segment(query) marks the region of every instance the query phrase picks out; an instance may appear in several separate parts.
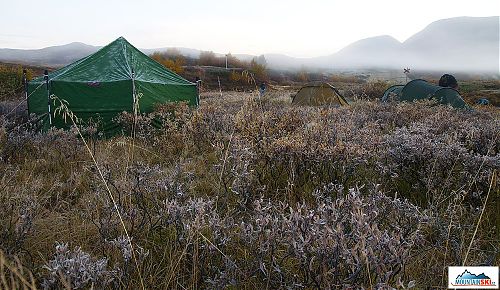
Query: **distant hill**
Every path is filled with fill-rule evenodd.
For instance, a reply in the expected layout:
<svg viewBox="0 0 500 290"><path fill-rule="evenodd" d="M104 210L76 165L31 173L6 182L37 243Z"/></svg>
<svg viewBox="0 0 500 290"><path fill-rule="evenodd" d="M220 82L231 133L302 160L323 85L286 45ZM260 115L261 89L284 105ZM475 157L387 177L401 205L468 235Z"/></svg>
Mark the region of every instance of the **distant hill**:
<svg viewBox="0 0 500 290"><path fill-rule="evenodd" d="M349 45L332 55L307 59L287 59L282 56L266 56L268 63L272 66L284 68L298 68L302 66L313 68L339 69L350 68L395 68L410 67L416 69L485 72L499 74L499 55L500 51L499 42L499 16L493 17L460 17L441 20L434 22L402 43L390 36L378 36L360 40Z"/></svg>
<svg viewBox="0 0 500 290"><path fill-rule="evenodd" d="M499 28L499 17L488 17L482 18L462 17L436 21L430 24L423 30L411 37L402 44L402 50L411 66L435 69L442 67L459 70L463 69L475 71L499 71L499 37L500 33Z"/></svg>
<svg viewBox="0 0 500 290"><path fill-rule="evenodd" d="M365 67L380 66L381 63L391 68L394 66L394 58L397 58L400 51L401 42L390 36L386 35L384 36L380 36L364 39L351 44L333 55L330 64L342 67L354 66L357 67Z"/></svg>
<svg viewBox="0 0 500 290"><path fill-rule="evenodd" d="M0 49L0 61L7 62L54 67L63 66L94 53L102 47L100 46L93 46L78 42L74 42L69 44L58 46L54 46L41 49L32 49L28 50L20 49L10 49L6 48ZM175 47L182 55L197 59L202 51L195 49ZM142 49L140 50L149 55L157 51L162 52L166 51L170 48L157 48L153 49Z"/></svg>
<svg viewBox="0 0 500 290"><path fill-rule="evenodd" d="M355 69L370 68L395 68L410 67L416 69L485 72L499 75L499 33L499 16L491 17L460 17L441 20L434 22L402 43L388 35L378 36L360 40L349 45L332 55L309 58L296 58L280 54L265 54L266 59L269 67L277 69L299 69L304 67L310 69L338 69L351 68ZM63 66L96 51L101 47L92 46L81 43L71 43L66 45L49 47L36 50L0 49L0 61L52 66ZM189 48L175 48L183 55L197 59L202 51ZM165 52L168 48L158 48L156 49L140 49L148 55L156 51ZM243 54L235 56L243 60L250 60L255 56Z"/></svg>
<svg viewBox="0 0 500 290"><path fill-rule="evenodd" d="M280 55L266 55L267 62L271 66L282 68L298 68L303 66L311 68L339 69L350 68L395 68L410 67L416 69L485 72L499 74L500 33L499 29L500 21L498 16L492 17L460 17L441 20L434 22L402 43L390 36L378 36L360 40L349 45L334 54L327 56L304 59L291 58Z"/></svg>
<svg viewBox="0 0 500 290"><path fill-rule="evenodd" d="M78 42L74 42L69 44L58 46L54 46L41 49L21 50L23 49L0 49L0 61L9 62L15 62L25 64L37 65L44 66L44 65L52 67L65 65L84 57L97 51L100 47L93 46Z"/></svg>
<svg viewBox="0 0 500 290"><path fill-rule="evenodd" d="M349 45L332 55L312 58L295 59L278 55L266 55L267 62L272 66L284 68L302 67L330 69L359 68L367 68L378 67L389 68L400 67L393 60L395 56L399 54L401 43L391 36L384 36L378 36L360 40Z"/></svg>

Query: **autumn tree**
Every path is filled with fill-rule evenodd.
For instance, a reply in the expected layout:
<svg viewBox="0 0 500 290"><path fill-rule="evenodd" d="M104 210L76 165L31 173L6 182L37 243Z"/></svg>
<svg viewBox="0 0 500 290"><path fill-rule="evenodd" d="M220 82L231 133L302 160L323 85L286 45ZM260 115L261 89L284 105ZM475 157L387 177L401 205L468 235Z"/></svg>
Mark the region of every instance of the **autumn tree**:
<svg viewBox="0 0 500 290"><path fill-rule="evenodd" d="M309 76L307 71L305 67L301 67L300 71L298 72L297 77L298 81L303 82L308 82L309 80Z"/></svg>
<svg viewBox="0 0 500 290"><path fill-rule="evenodd" d="M178 74L183 73L184 71L185 59L180 53L176 54L169 54L169 52L167 49L167 53L154 52L151 56L151 58L158 62L167 68Z"/></svg>
<svg viewBox="0 0 500 290"><path fill-rule="evenodd" d="M249 67L249 63L245 61L243 61L239 59L235 56L230 53L227 54L228 65L229 67L244 68L248 69Z"/></svg>
<svg viewBox="0 0 500 290"><path fill-rule="evenodd" d="M256 59L255 57L255 61L259 64L264 66L267 67L267 61L264 55L262 55L258 56Z"/></svg>
<svg viewBox="0 0 500 290"><path fill-rule="evenodd" d="M0 100L4 100L13 99L18 97L18 95L22 93L24 89L23 84L23 67L19 65L13 66L0 64ZM33 73L32 69L27 69L26 75L28 80L32 79Z"/></svg>
<svg viewBox="0 0 500 290"><path fill-rule="evenodd" d="M200 65L215 66L216 66L218 62L215 53L211 51L204 51L200 53L199 62Z"/></svg>
<svg viewBox="0 0 500 290"><path fill-rule="evenodd" d="M250 65L250 71L254 74L256 79L259 80L266 80L268 79L267 68L267 62L263 54L260 56L251 60Z"/></svg>

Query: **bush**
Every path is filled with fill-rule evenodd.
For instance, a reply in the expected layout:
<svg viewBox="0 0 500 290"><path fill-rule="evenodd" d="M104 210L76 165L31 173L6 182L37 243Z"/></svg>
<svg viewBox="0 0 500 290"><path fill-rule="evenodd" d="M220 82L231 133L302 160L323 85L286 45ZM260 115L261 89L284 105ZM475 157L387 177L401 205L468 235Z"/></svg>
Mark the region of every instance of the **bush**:
<svg viewBox="0 0 500 290"><path fill-rule="evenodd" d="M0 101L16 100L20 98L21 95L24 90L23 85L23 68L20 66L6 65L0 64ZM33 73L30 69L27 69L27 78L29 81L32 77Z"/></svg>
<svg viewBox="0 0 500 290"><path fill-rule="evenodd" d="M380 99L383 95L386 89L392 85L387 82L380 80L372 81L367 82L360 86L354 89L351 93L353 98L365 100L376 100Z"/></svg>
<svg viewBox="0 0 500 290"><path fill-rule="evenodd" d="M64 287L67 280L74 287L142 288L190 287L195 288L348 288L425 288L445 285L443 269L467 260L468 265L499 264L495 246L499 241L499 200L496 179L500 165L499 114L491 110L466 112L420 103L383 104L367 101L356 102L348 107L293 107L289 100L272 95L259 99L250 94L225 93L223 97L205 97L200 108L192 109L183 104L161 106L150 115L139 116L132 136L133 117L128 114L120 115L125 134L109 139L85 139L96 162L91 157L86 146L74 131L55 130L42 134L2 119L0 134L0 170L3 187L0 191L0 247L9 261L18 260L25 273L32 272L39 286ZM56 275L58 269L65 269L65 275ZM62 248L54 254L54 244ZM477 236L468 235L477 228ZM81 261L79 269L73 261Z"/></svg>

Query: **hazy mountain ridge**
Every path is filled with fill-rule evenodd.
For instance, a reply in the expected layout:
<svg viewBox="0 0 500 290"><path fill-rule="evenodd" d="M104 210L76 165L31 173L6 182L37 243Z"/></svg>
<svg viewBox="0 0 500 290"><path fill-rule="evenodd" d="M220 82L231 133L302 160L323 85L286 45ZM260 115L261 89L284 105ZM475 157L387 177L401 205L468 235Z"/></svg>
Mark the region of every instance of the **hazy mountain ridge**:
<svg viewBox="0 0 500 290"><path fill-rule="evenodd" d="M463 66L470 70L499 71L499 37L500 33L499 28L499 17L487 17L481 18L461 17L441 20L432 23L423 30L406 40L402 45L402 49L408 59L417 65L421 65L429 68L437 68L441 66L454 69L459 69Z"/></svg>
<svg viewBox="0 0 500 290"><path fill-rule="evenodd" d="M304 66L315 68L339 69L352 68L397 68L408 67L418 69L441 70L470 71L499 73L499 16L492 17L461 17L439 20L432 23L402 43L392 37L387 35L368 38L357 41L349 45L332 55L300 60L285 63L266 56L269 64L274 67L289 68Z"/></svg>
<svg viewBox="0 0 500 290"><path fill-rule="evenodd" d="M435 21L402 43L388 35L379 36L363 39L350 44L336 53L331 55L309 58L296 58L281 54L265 54L266 59L269 67L277 69L299 69L303 68L314 69L375 68L396 68L409 67L417 69L445 69L465 71L475 71L499 73L499 16L491 17L459 17ZM0 61L51 66L63 66L96 51L101 47L75 42L65 45L33 50L9 49L0 49ZM198 58L202 50L176 47L179 52L187 57ZM157 48L155 49L140 49L148 55L156 51L165 51L169 48ZM239 59L249 60L254 56L245 54L235 54Z"/></svg>
<svg viewBox="0 0 500 290"><path fill-rule="evenodd" d="M401 43L391 36L383 35L359 40L350 44L336 53L332 55L310 59L310 66L322 68L363 68L377 67L392 68L396 66L393 60L394 56L399 54Z"/></svg>
<svg viewBox="0 0 500 290"><path fill-rule="evenodd" d="M78 42L74 42L66 45L48 47L40 49L31 49L27 50L19 49L0 49L0 61L15 62L37 65L60 66L65 65L97 51L100 47L85 44Z"/></svg>

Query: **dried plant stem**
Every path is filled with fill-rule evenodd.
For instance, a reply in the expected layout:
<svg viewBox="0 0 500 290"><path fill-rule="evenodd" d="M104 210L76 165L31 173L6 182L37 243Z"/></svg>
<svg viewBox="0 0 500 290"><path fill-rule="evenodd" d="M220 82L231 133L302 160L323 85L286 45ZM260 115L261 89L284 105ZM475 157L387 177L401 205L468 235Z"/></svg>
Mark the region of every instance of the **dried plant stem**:
<svg viewBox="0 0 500 290"><path fill-rule="evenodd" d="M367 272L369 280L370 285L370 289L373 289L373 285L371 277L369 264L368 255L365 255L366 262Z"/></svg>
<svg viewBox="0 0 500 290"><path fill-rule="evenodd" d="M2 251L0 249L0 276L1 281L0 286L5 287L7 287L3 289L6 289L9 285L5 278L3 268L4 266L14 275L20 280L27 289L36 289L36 287L34 283L30 283L26 280L22 274L18 272L18 270L14 267L6 260L4 255ZM33 276L32 279L33 281ZM15 285L10 285L13 286Z"/></svg>
<svg viewBox="0 0 500 290"><path fill-rule="evenodd" d="M444 284L445 275L446 267L446 262L448 249L449 243L449 238L451 234L451 229L453 221L454 213L455 213L456 201L453 205L452 214L451 212L450 221L447 230L447 236L445 248L445 253L443 261L443 265L442 278L441 283Z"/></svg>
<svg viewBox="0 0 500 290"><path fill-rule="evenodd" d="M171 281L175 274L175 272L181 261L183 257L187 254L187 250L190 244L191 244L192 236L191 236L185 246L182 252L174 266L171 273L169 274L166 286L164 287L168 289L169 285L170 285Z"/></svg>
<svg viewBox="0 0 500 290"><path fill-rule="evenodd" d="M128 149L127 155L127 159L125 168L124 173L124 180L126 177L126 175L128 171L129 165L129 163L133 162L134 147L136 134L137 119L139 108L138 97L141 97L136 95L134 92L133 116L133 125L130 136L132 140Z"/></svg>
<svg viewBox="0 0 500 290"><path fill-rule="evenodd" d="M223 175L227 161L229 151L234 133L234 130L233 130L230 136L229 141L227 147L225 151L223 163L219 177L219 178L218 186L217 186L219 193L221 189L222 179ZM218 208L217 205L218 205L216 202L216 209ZM227 199L226 197L226 201L227 203Z"/></svg>
<svg viewBox="0 0 500 290"><path fill-rule="evenodd" d="M492 175L488 192L485 199L481 213L477 222L476 225L474 233L472 237L462 264L463 266L466 264L468 256L470 251L476 235L484 213L493 184L494 180L495 180L496 170L494 170L492 174Z"/></svg>
<svg viewBox="0 0 500 290"><path fill-rule="evenodd" d="M76 117L65 104L68 102L59 99L56 95L52 95L51 98L60 102L62 105L54 110L55 114L59 110L65 120L66 120L67 115L75 127L81 140L82 140L98 171L101 179L107 191L116 211L129 243L131 250L132 255L139 277L141 283L142 289L145 289L144 283L137 260L134 249L131 239L124 222L119 210L115 199L105 179L101 169L99 165L96 160L94 155L88 144L82 134L76 122L75 121Z"/></svg>
<svg viewBox="0 0 500 290"><path fill-rule="evenodd" d="M102 181L105 186L110 198L112 201L122 226L126 235L131 248L131 251L134 261L141 283L142 289L146 289L145 288L143 280L139 267L134 250L131 240L122 217L118 208L118 206L105 179L103 174L91 150L73 119L71 118L73 124L77 129L79 135L81 139L84 143L86 148L94 163L99 173L100 177Z"/></svg>
<svg viewBox="0 0 500 290"><path fill-rule="evenodd" d="M212 246L223 256L229 261L237 268L239 269L237 265L215 245L206 237L200 232L199 231L200 236Z"/></svg>

